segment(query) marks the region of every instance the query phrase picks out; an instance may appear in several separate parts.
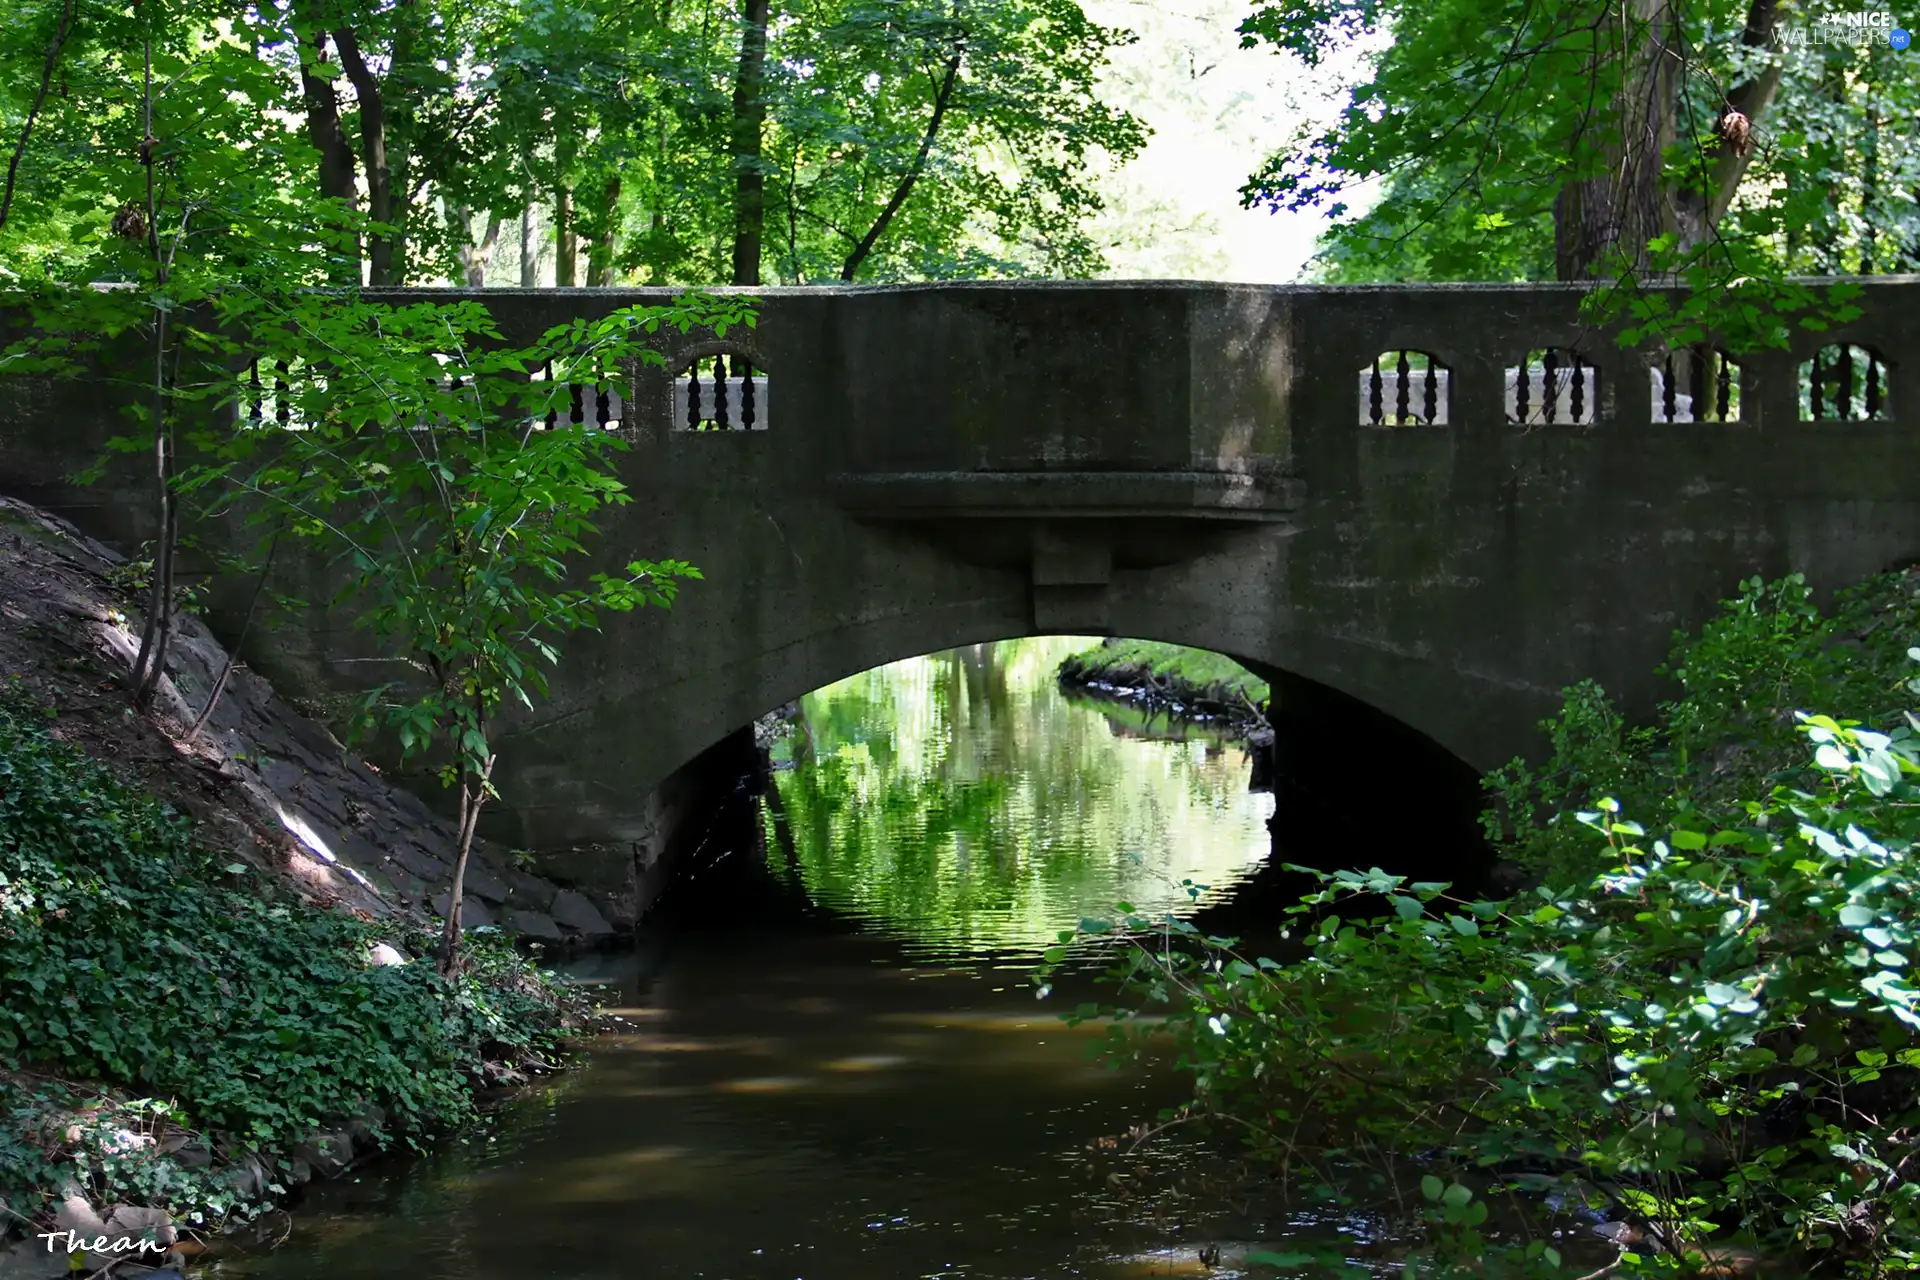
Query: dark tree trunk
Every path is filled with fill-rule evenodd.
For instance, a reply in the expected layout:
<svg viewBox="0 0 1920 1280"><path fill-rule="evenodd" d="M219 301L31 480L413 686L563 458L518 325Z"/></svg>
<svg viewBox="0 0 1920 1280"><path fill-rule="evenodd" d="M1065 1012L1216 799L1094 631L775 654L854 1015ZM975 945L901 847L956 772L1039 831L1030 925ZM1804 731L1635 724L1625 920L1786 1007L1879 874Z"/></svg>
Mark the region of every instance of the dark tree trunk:
<svg viewBox="0 0 1920 1280"><path fill-rule="evenodd" d="M1705 182L1678 193L1675 228L1683 250L1705 244L1730 206L1755 151L1750 132L1768 112L1778 92L1782 67L1777 59L1760 74L1729 89L1721 112L1721 136L1705 157ZM1778 0L1752 0L1740 43L1749 48L1763 48L1773 41L1778 23Z"/></svg>
<svg viewBox="0 0 1920 1280"><path fill-rule="evenodd" d="M613 282L613 264L617 246L621 181L617 174L608 178L602 190L593 234L588 247L588 263L586 283L588 287L606 287Z"/></svg>
<svg viewBox="0 0 1920 1280"><path fill-rule="evenodd" d="M732 284L757 286L761 281L761 263L765 213L765 178L762 163L765 110L764 90L769 0L744 0L740 53L733 104L732 147L735 182L735 211L732 259Z"/></svg>
<svg viewBox="0 0 1920 1280"><path fill-rule="evenodd" d="M1556 275L1562 280L1590 280L1613 260L1640 274L1650 270L1648 242L1670 232L1683 253L1706 243L1733 200L1754 151L1749 132L1771 105L1780 85L1778 64L1731 89L1722 105L1719 136L1690 176L1675 185L1667 181L1662 156L1677 138L1680 85L1687 63L1673 0L1625 0L1626 46L1616 54L1627 62L1609 126L1615 131L1602 148L1603 171L1595 177L1567 184L1555 200ZM1747 47L1764 47L1775 37L1779 0L1751 0L1742 42Z"/></svg>
<svg viewBox="0 0 1920 1280"><path fill-rule="evenodd" d="M947 60L942 80L936 85L932 112L920 146L912 165L901 177L888 203L845 261L841 275L843 281L852 281L911 193L924 169L958 83L958 75L963 59L963 51L956 49Z"/></svg>
<svg viewBox="0 0 1920 1280"><path fill-rule="evenodd" d="M1665 181L1664 155L1674 138L1680 56L1674 39L1676 19L1671 0L1624 0L1623 47L1614 55L1623 61L1621 83L1608 124L1609 134L1601 149L1601 173L1564 186L1555 200L1556 277L1565 281L1590 279L1616 262L1638 274L1648 270L1648 242L1673 228L1675 213Z"/></svg>
<svg viewBox="0 0 1920 1280"><path fill-rule="evenodd" d="M325 34L317 31L305 39L300 72L309 139L319 153L319 183L322 196L343 202L349 209L357 208L354 153L347 141L341 120L338 97L332 80L313 75L308 62L325 64L328 60ZM339 267L340 278L359 284L360 245L356 236L346 235L347 260Z"/></svg>
<svg viewBox="0 0 1920 1280"><path fill-rule="evenodd" d="M390 229L372 232L368 249L368 283L373 288L400 284L395 267L395 255L400 232L397 226L389 154L387 120L381 87L362 54L353 30L341 27L332 33L345 73L355 89L362 146L362 156L368 187L368 218Z"/></svg>
<svg viewBox="0 0 1920 1280"><path fill-rule="evenodd" d="M577 238L574 223L572 191L563 185L557 190L555 203L556 287L573 287L577 284L576 273Z"/></svg>
<svg viewBox="0 0 1920 1280"><path fill-rule="evenodd" d="M3 193L0 193L0 228L4 228L13 202L19 166L28 144L35 122L49 92L53 74L71 27L74 0L65 0L63 9L45 57L39 87L28 110L17 142L8 164Z"/></svg>

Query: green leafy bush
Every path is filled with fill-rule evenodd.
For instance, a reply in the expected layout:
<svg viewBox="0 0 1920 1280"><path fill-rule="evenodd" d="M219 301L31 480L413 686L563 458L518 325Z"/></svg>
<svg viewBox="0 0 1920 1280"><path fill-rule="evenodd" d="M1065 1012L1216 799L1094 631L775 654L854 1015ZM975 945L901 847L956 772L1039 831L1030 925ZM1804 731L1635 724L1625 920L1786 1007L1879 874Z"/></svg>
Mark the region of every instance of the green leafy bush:
<svg viewBox="0 0 1920 1280"><path fill-rule="evenodd" d="M12 1111L48 1109L61 1091L49 1081L92 1081L153 1100L174 1126L216 1134L225 1152L277 1152L310 1136L316 1128L380 1107L395 1131L410 1133L467 1120L473 1114L472 1083L487 1059L545 1055L567 1031L569 1005L501 942L475 947L472 969L457 983L440 980L429 963L372 966L368 948L377 940L405 942L418 954L432 942L429 934L401 939L354 918L305 906L238 863L224 865L193 839L189 824L50 734L43 716L13 700L0 700L0 1057L27 1073L0 1098ZM49 1190L48 1169L73 1159L72 1142L30 1152L32 1126L16 1113L0 1151L0 1193L17 1206Z"/></svg>
<svg viewBox="0 0 1920 1280"><path fill-rule="evenodd" d="M1831 614L1822 614L1800 574L1769 583L1752 578L1694 638L1679 633L1665 671L1682 691L1646 726L1630 727L1600 688L1589 681L1568 690L1562 714L1544 725L1552 749L1538 770L1517 760L1488 777L1494 803L1487 816L1488 835L1535 876L1581 865L1588 842L1567 816L1610 794L1649 825L1732 822L1741 815L1747 800L1767 794L1775 784L1810 780L1810 762L1797 737L1795 712L1811 707L1844 708L1867 723L1898 723L1909 676L1906 648L1920 637L1920 570L1883 574L1841 593Z"/></svg>
<svg viewBox="0 0 1920 1280"><path fill-rule="evenodd" d="M1177 920L1122 919L1124 998L1113 1012L1116 1050L1151 1032L1136 1015L1166 1010L1195 1088L1188 1114L1230 1128L1302 1193L1336 1203L1396 1207L1422 1241L1407 1274L1574 1275L1574 1267L1543 1239L1492 1238L1489 1200L1558 1193L1639 1223L1643 1233L1607 1274L1744 1274L1728 1250L1747 1248L1801 1276L1816 1268L1870 1277L1920 1270L1920 995L1908 978L1920 916L1920 720L1907 710L1920 690L1905 648L1895 677L1885 653L1912 621L1911 574L1874 581L1822 621L1798 581L1748 586L1724 616L1675 653L1685 695L1652 730L1629 730L1591 687L1571 690L1550 763L1538 775L1507 774L1507 828L1543 881L1510 901L1471 901L1379 871L1316 873L1323 887L1294 906L1297 955L1251 958ZM1873 710L1885 733L1829 717L1778 711L1811 690ZM1664 815L1658 828L1631 820L1635 809Z"/></svg>

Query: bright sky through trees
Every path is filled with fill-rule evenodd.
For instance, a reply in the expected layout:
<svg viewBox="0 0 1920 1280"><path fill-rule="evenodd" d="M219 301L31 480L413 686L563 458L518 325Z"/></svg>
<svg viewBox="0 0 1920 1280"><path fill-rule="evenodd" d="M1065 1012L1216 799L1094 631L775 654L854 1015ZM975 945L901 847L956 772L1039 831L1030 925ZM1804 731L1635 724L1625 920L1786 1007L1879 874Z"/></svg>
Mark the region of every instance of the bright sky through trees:
<svg viewBox="0 0 1920 1280"><path fill-rule="evenodd" d="M1242 0L1085 0L1086 14L1101 24L1135 31L1138 42L1115 51L1101 87L1105 100L1142 118L1155 132L1144 152L1098 184L1110 207L1094 224L1115 278L1192 278L1255 282L1291 282L1312 254L1316 237L1327 224L1321 215L1243 210L1238 191L1279 139L1292 136L1302 122L1330 120L1345 103L1347 91L1365 72L1359 54L1345 54L1310 72L1293 57L1270 48L1242 49L1236 29L1248 11ZM1372 201L1369 196L1351 201L1356 213Z"/></svg>

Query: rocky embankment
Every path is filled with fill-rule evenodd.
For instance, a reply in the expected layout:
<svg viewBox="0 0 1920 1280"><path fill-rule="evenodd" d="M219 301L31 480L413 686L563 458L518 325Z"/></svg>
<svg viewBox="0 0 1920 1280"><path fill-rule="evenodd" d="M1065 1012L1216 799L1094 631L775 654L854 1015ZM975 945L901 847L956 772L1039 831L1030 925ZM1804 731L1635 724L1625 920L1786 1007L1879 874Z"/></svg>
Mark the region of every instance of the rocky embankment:
<svg viewBox="0 0 1920 1280"><path fill-rule="evenodd" d="M137 572L116 553L35 508L0 497L0 675L59 712L58 735L121 767L145 789L196 819L205 838L253 865L289 876L315 903L383 916L439 914L456 847L453 827L415 795L390 783L243 666L236 667L200 733L191 733L228 656L199 618L182 615L152 717L132 717L120 688L139 645L139 623L129 615ZM525 940L552 945L598 943L615 935L601 887L531 873L507 850L479 839L467 873L463 921L469 928L495 925Z"/></svg>
<svg viewBox="0 0 1920 1280"><path fill-rule="evenodd" d="M334 1176L401 1136L464 1122L476 1091L515 1083L544 1068L581 1014L577 1004L498 944L475 945L459 983L441 983L427 959L455 848L451 825L352 753L244 668L234 668L210 714L202 715L228 657L197 618L183 616L150 714L131 709L125 683L138 646L142 569L35 508L0 498L0 857L0 957L0 1125L0 1279L15 1280L105 1269L121 1277L185 1263L196 1235L253 1212L311 1178ZM466 924L493 927L549 950L604 941L616 930L587 891L528 871L506 850L481 843L467 872ZM150 799L191 820L185 831Z"/></svg>

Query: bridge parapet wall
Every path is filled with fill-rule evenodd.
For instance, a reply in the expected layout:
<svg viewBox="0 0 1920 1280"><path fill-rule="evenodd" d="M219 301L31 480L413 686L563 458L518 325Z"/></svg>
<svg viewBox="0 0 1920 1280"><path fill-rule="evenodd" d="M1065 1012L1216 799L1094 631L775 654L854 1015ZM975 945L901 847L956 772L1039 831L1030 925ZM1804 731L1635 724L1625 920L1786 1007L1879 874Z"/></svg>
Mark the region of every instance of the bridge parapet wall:
<svg viewBox="0 0 1920 1280"><path fill-rule="evenodd" d="M627 614L570 643L547 702L508 724L501 765L503 837L528 848L638 837L650 789L727 732L823 683L896 658L950 646L1049 631L1105 631L1203 645L1368 701L1482 769L1538 745L1534 725L1572 681L1594 676L1638 709L1665 692L1652 674L1676 628L1698 625L1744 576L1801 570L1824 589L1920 554L1920 279L1865 281L1857 319L1738 362L1628 351L1581 321L1579 289L1559 286L1304 288L1172 283L1000 283L762 291L759 327L742 336L769 413L760 430L684 430L678 368L638 372L620 418L633 446L618 465L636 501L610 514L583 572L603 571L637 554L689 558L705 572L669 614ZM125 545L151 535L145 463L132 459L88 491L63 479L127 426L116 410L137 384L24 386L0 403L0 490L56 509L96 536ZM274 587L312 604L256 630L249 657L289 692L318 700L391 678L397 664L332 608L326 564L281 554ZM658 290L393 292L386 301L474 297L490 307L509 342L529 342L553 325L671 296ZM682 357L711 335L661 335L662 353Z"/></svg>

